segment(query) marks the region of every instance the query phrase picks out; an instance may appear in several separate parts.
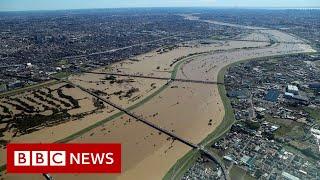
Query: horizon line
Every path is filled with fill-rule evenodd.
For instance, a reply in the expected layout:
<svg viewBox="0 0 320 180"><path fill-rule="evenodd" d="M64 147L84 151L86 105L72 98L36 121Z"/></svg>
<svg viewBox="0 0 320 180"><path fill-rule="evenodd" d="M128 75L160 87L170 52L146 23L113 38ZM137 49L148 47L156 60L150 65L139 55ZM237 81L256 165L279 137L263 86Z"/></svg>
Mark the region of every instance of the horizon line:
<svg viewBox="0 0 320 180"><path fill-rule="evenodd" d="M40 9L20 10L0 10L1 13L20 12L30 12L57 11L64 11L83 10L95 10L114 9L149 9L147 8L156 9L177 8L184 9L182 8L199 9L248 9L254 9L273 10L320 10L320 6L318 7L312 7L308 6L304 7L272 7L254 6L250 7L246 6L184 6L186 7L178 6L177 7L171 6L162 6L156 7L149 6L151 7L145 6L146 7L141 6L143 7L114 7L108 8L110 7L98 8L77 8L57 9Z"/></svg>

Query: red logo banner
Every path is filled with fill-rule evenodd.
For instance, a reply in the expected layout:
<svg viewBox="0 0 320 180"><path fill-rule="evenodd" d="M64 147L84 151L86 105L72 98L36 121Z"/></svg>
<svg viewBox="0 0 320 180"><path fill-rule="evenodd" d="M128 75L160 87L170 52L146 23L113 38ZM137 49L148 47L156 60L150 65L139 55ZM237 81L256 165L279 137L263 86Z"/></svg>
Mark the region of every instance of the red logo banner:
<svg viewBox="0 0 320 180"><path fill-rule="evenodd" d="M121 173L121 144L7 144L7 172L10 173Z"/></svg>

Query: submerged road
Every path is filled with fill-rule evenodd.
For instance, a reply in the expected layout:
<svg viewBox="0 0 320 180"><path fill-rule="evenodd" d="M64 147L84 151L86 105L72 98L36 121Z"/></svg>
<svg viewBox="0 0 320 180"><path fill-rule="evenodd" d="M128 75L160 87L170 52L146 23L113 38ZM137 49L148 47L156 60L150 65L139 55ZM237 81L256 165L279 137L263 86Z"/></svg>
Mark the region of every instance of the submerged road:
<svg viewBox="0 0 320 180"><path fill-rule="evenodd" d="M201 153L205 155L211 160L218 164L222 170L224 177L225 180L229 180L230 179L227 170L217 156L216 156L211 152L204 147L193 143L173 133L168 130L157 125L145 119L144 118L133 113L104 98L103 98L89 90L83 87L73 83L67 80L57 79L59 78L55 78L53 79L58 80L69 84L80 89L81 90L89 94L107 104L123 112L127 115L147 125L148 126L153 128L173 138L173 140L177 140L186 145L194 149L198 149Z"/></svg>

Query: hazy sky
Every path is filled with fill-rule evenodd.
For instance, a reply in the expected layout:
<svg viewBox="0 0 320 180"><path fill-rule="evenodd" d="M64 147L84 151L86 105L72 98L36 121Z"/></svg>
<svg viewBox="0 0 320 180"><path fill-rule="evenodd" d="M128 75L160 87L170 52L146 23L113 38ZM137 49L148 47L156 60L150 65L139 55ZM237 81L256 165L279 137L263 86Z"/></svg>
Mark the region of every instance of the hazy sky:
<svg viewBox="0 0 320 180"><path fill-rule="evenodd" d="M320 0L0 0L0 11L31 10L44 10L67 9L72 9L95 8L106 8L129 7L194 7L192 6L199 7L199 6L206 7L316 7L320 8Z"/></svg>

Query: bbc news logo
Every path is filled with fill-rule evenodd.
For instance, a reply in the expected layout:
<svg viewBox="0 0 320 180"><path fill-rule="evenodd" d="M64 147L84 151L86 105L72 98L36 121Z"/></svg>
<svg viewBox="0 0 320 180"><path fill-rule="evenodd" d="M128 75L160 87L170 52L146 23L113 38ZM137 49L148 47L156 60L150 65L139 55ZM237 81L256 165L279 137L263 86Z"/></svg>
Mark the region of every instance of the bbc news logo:
<svg viewBox="0 0 320 180"><path fill-rule="evenodd" d="M10 173L121 173L121 144L7 144L7 172Z"/></svg>

